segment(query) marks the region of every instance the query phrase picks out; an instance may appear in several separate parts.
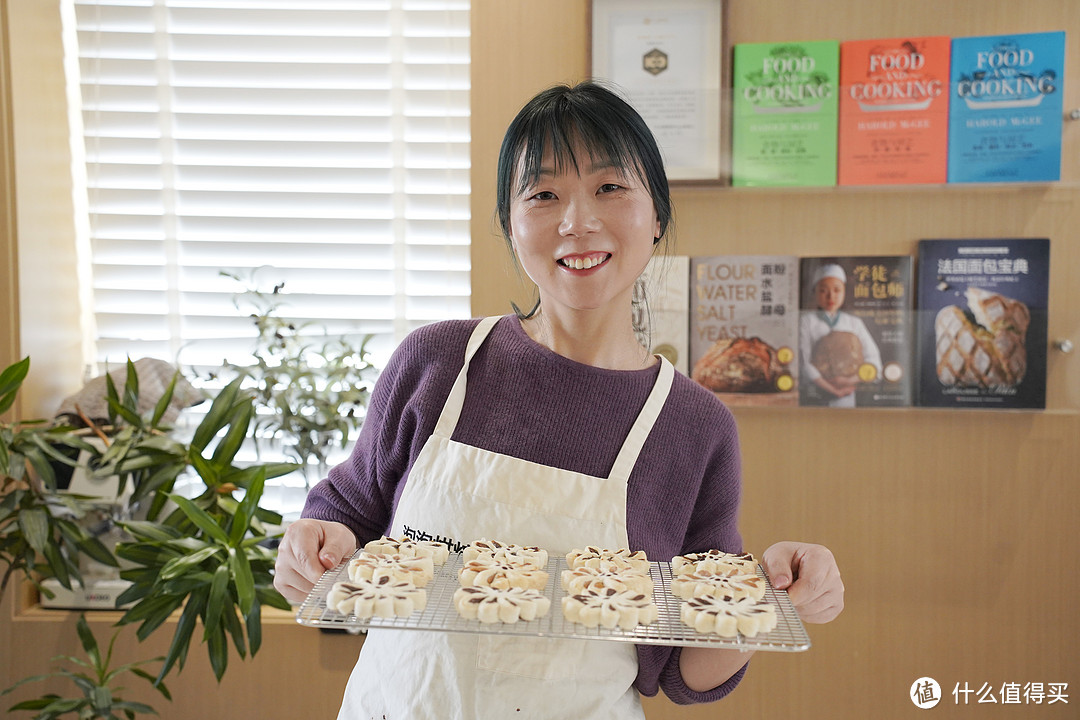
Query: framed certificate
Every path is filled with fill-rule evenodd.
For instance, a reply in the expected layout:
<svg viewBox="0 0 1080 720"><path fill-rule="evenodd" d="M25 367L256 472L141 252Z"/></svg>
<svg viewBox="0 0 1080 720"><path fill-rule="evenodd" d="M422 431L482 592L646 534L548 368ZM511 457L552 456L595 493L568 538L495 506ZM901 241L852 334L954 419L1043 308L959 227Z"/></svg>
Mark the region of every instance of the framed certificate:
<svg viewBox="0 0 1080 720"><path fill-rule="evenodd" d="M730 175L727 162L729 137L724 88L730 86L725 38L725 0L591 0L591 78L613 84L646 120L663 152L669 180L674 183L728 183Z"/></svg>

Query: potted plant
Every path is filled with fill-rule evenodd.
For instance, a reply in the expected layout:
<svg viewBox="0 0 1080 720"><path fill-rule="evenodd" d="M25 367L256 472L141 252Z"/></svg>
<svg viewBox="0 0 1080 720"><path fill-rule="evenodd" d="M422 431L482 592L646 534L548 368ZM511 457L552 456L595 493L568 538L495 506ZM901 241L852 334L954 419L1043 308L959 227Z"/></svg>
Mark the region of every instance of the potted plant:
<svg viewBox="0 0 1080 720"><path fill-rule="evenodd" d="M108 549L77 522L87 511L89 498L57 493L54 465L73 466L77 452L84 450L96 451L68 426L51 424L43 419L8 423L0 421L0 564L3 568L0 590L1 595L13 577L21 575L47 594L38 581L43 575L57 578L63 587L70 589L72 581L81 581L79 556L84 554L103 564L116 566L117 562ZM29 370L31 360L27 357L0 372L0 416L9 410Z"/></svg>
<svg viewBox="0 0 1080 720"><path fill-rule="evenodd" d="M284 303L284 282L277 282L270 291L259 290L254 272L243 289L233 297L237 309L248 312L257 332L251 363L245 364L223 362L226 374L243 379L255 394L255 436L258 448L279 441L286 456L297 461L304 470L306 487L312 478L321 479L325 474L331 454L336 447L344 449L353 433L361 426L376 372L367 346L372 336L366 334L355 341L346 335L332 336L308 323L302 323L279 315ZM222 271L222 275L244 284L239 275Z"/></svg>
<svg viewBox="0 0 1080 720"><path fill-rule="evenodd" d="M117 678L129 673L148 681L167 699L171 701L171 695L163 683L155 682L155 677L140 667L163 659L161 658L124 664L117 667L112 667L113 647L119 631L114 634L104 655L100 651L98 643L83 615L79 615L77 630L86 660L70 655L55 656L52 661L66 660L70 664L85 670L58 669L49 673L26 678L0 692L0 696L5 695L25 684L55 677L67 677L82 691L80 696L66 698L53 694L47 694L35 699L20 702L9 708L9 712L22 711L36 711L35 720L52 720L71 713L79 717L107 720L120 720L120 716L131 720L139 714L158 714L151 706L133 701L125 701L120 694L124 688L113 685Z"/></svg>
<svg viewBox="0 0 1080 720"><path fill-rule="evenodd" d="M64 584L78 578L78 556L89 552L102 562L118 565L110 550L53 507L78 508L80 499L55 492L55 480L48 459L69 464L75 461L55 448L68 446L91 452L90 471L118 477L135 485L132 496L149 507L145 521L122 516L115 520L131 537L114 551L129 566L119 574L132 584L117 600L117 606L130 605L119 624L138 623L137 635L141 641L161 626L173 610L184 608L155 682L159 684L173 667L183 667L197 624L202 622L211 665L219 681L227 667L229 637L241 657L258 652L261 642L261 607L268 605L289 610L289 604L273 588L270 573L276 555L270 545L282 518L258 505L266 479L294 471L296 464L280 463L240 467L235 462L236 453L251 430L254 408L252 394L241 390L239 377L217 395L188 443L171 436L159 422L173 390L171 385L147 418L138 415L138 376L129 360L127 381L121 394L110 379L107 384L110 427L89 427L106 441L104 452L84 441L72 428L54 428L44 422L0 424L0 468L4 475L4 494L0 502L0 562L5 562L4 581L20 571L37 584L40 575L58 577ZM28 359L0 372L0 413L9 408L30 367ZM205 488L196 498L184 497L171 492L179 474L193 470Z"/></svg>

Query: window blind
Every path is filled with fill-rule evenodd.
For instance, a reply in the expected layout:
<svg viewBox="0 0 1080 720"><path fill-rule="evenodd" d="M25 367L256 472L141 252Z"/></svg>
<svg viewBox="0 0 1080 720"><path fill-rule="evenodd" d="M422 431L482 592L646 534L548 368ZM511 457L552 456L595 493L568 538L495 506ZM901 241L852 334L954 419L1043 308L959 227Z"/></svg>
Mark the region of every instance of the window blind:
<svg viewBox="0 0 1080 720"><path fill-rule="evenodd" d="M254 277L263 291L283 282L280 314L332 334L374 334L371 346L377 364L410 329L435 320L469 316L469 1L457 0L74 0L80 77L97 360L115 367L126 358L159 357L196 370L219 366L223 358L245 363L256 332L251 320L232 304L239 285L219 271Z"/></svg>

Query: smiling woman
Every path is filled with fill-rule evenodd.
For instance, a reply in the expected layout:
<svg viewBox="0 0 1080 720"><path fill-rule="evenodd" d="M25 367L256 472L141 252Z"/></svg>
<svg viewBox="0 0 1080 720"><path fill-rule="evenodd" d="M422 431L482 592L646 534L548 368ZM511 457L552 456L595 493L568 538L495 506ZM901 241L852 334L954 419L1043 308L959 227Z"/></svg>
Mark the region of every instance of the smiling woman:
<svg viewBox="0 0 1080 720"><path fill-rule="evenodd" d="M648 127L621 97L598 83L586 83L574 87L558 86L542 92L513 120L504 138L499 156L497 210L501 228L514 259L539 288L536 303L528 312L519 312L528 333L536 340L555 344L567 357L613 369L635 369L652 362L633 337L624 337L634 283L668 231L671 220L671 202L663 163ZM596 355L598 337L614 333L618 338L607 358ZM590 339L585 346L574 351L567 339ZM552 333L554 322L574 330L567 334Z"/></svg>
<svg viewBox="0 0 1080 720"><path fill-rule="evenodd" d="M483 536L563 554L576 547L629 548L657 561L707 549L742 551L737 521L741 481L738 438L732 415L716 397L640 345L633 328L632 289L671 221L668 188L655 142L637 113L612 92L594 83L555 87L534 97L509 126L499 162L499 217L509 245L538 288L539 302L531 314L435 323L412 333L396 351L373 390L369 413L350 458L310 492L303 518L289 527L280 548L275 585L287 598L302 601L322 574L362 544L381 535L438 537L466 543ZM531 718L644 718L637 694L665 693L680 703L711 702L727 695L741 679L748 655L735 649L642 648L619 644L543 638L495 638L371 629L346 691L341 717L506 718L518 712ZM780 542L764 552L762 561L772 578L789 578L797 608L811 621L828 621L842 610L843 587L832 554L823 547Z"/></svg>

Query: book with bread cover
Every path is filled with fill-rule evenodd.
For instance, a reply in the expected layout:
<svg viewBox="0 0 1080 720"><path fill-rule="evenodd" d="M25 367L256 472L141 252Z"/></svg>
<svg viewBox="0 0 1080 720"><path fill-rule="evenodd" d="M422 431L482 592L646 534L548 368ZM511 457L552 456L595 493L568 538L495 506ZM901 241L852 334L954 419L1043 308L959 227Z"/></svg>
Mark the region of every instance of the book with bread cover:
<svg viewBox="0 0 1080 720"><path fill-rule="evenodd" d="M950 37L945 36L845 41L841 45L838 157L838 185L945 183L947 175Z"/></svg>
<svg viewBox="0 0 1080 720"><path fill-rule="evenodd" d="M633 300L635 330L640 340L652 353L664 356L683 374L689 374L689 315L690 301L689 278L690 257L685 256L655 256L649 263L635 285Z"/></svg>
<svg viewBox="0 0 1080 720"><path fill-rule="evenodd" d="M913 259L909 256L846 256L842 257L805 257L801 259L799 342L800 372L800 405L809 406L844 407L893 407L913 405L913 390L915 385L913 308L914 304Z"/></svg>
<svg viewBox="0 0 1080 720"><path fill-rule="evenodd" d="M991 238L983 239L926 239L919 242L917 296L917 338L919 373L918 404L925 406L983 408L1044 408L1046 391L1047 311L1050 241L1045 238Z"/></svg>
<svg viewBox="0 0 1080 720"><path fill-rule="evenodd" d="M1003 182L1056 181L1060 179L1062 143L1065 54L1065 31L958 38L953 38L951 71L950 132L948 163L948 182Z"/></svg>
<svg viewBox="0 0 1080 720"><path fill-rule="evenodd" d="M691 257L690 272L690 362L692 379L712 391L728 405L796 406L798 402L796 353L798 313L798 257L765 255Z"/></svg>
<svg viewBox="0 0 1080 720"><path fill-rule="evenodd" d="M836 184L837 98L839 78L839 44L836 40L786 43L748 43L735 45L733 52L732 155L732 183L736 186L827 186Z"/></svg>

